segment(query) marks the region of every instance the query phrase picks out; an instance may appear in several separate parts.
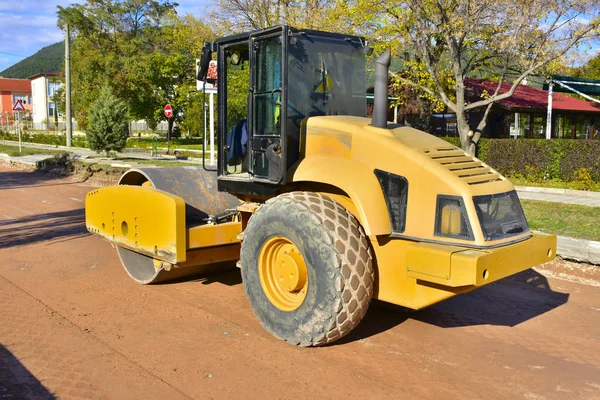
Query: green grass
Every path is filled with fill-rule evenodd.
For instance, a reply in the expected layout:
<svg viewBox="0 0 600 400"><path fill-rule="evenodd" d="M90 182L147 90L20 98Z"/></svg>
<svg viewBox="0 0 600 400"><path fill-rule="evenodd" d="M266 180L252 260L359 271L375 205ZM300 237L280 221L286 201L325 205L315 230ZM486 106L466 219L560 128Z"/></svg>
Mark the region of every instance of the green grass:
<svg viewBox="0 0 600 400"><path fill-rule="evenodd" d="M521 186L547 187L551 188L570 189L577 190L600 191L600 182L587 183L575 181L549 180L540 181L536 181L525 179L521 177L507 177L514 185Z"/></svg>
<svg viewBox="0 0 600 400"><path fill-rule="evenodd" d="M155 160L131 159L126 161L122 159L117 159L114 163L132 163L148 165L167 166L200 166L202 165L191 163L181 162L166 160Z"/></svg>
<svg viewBox="0 0 600 400"><path fill-rule="evenodd" d="M174 148L178 148L190 150L201 150L203 149L203 145L201 144L184 144L180 145L176 145L171 147ZM207 152L209 151L210 147L207 147Z"/></svg>
<svg viewBox="0 0 600 400"><path fill-rule="evenodd" d="M17 156L31 155L40 154L55 154L66 153L66 151L60 151L43 149L39 149L22 147L22 151L20 154L18 146L6 145L0 144L0 153L5 153L12 157Z"/></svg>
<svg viewBox="0 0 600 400"><path fill-rule="evenodd" d="M171 141L171 148L182 148L202 150L203 140L199 138L173 138ZM131 148L148 148L152 147L153 139L148 137L132 137L128 138L126 147ZM157 140L158 147L167 147L167 142L165 138L159 137Z"/></svg>
<svg viewBox="0 0 600 400"><path fill-rule="evenodd" d="M25 142L57 146L61 145L66 146L66 138L65 134L51 134L53 133L36 134L29 131L22 131L21 138L22 142ZM73 136L72 141L72 145L75 147L86 147L86 136ZM10 134L0 130L0 140L8 140L18 142L18 135L14 134Z"/></svg>
<svg viewBox="0 0 600 400"><path fill-rule="evenodd" d="M532 230L537 230L548 233L555 233L560 235L596 241L600 241L600 207L595 207L542 201L526 200L521 200L529 225Z"/></svg>

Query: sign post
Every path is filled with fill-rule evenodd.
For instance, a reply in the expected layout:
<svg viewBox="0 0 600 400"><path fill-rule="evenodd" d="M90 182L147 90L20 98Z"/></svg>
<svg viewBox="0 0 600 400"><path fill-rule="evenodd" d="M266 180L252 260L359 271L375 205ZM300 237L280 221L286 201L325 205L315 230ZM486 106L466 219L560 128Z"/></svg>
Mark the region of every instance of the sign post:
<svg viewBox="0 0 600 400"><path fill-rule="evenodd" d="M214 99L214 95L217 94L217 85L218 73L216 60L211 60L209 63L209 68L207 72L206 80L204 81L197 80L197 90L202 91L209 96L209 103L203 102L204 114L204 149L207 149L206 129L207 123L206 110L208 105L209 116L208 125L209 125L210 141L210 165L215 165L215 151L214 142L215 135L214 106L215 102ZM199 69L199 60L197 61L196 75L198 75Z"/></svg>
<svg viewBox="0 0 600 400"><path fill-rule="evenodd" d="M164 113L166 118L171 118L173 114L172 108L170 104L167 104L164 109Z"/></svg>
<svg viewBox="0 0 600 400"><path fill-rule="evenodd" d="M167 119L168 124L167 137L167 145L168 147L167 154L170 154L170 145L171 137L173 122L173 110L170 104L167 104L164 109L164 114Z"/></svg>
<svg viewBox="0 0 600 400"><path fill-rule="evenodd" d="M12 110L17 112L17 127L19 142L19 153L23 152L22 151L21 139L20 120L20 112L25 110L25 108L22 103L21 100L17 100L14 105L12 109Z"/></svg>

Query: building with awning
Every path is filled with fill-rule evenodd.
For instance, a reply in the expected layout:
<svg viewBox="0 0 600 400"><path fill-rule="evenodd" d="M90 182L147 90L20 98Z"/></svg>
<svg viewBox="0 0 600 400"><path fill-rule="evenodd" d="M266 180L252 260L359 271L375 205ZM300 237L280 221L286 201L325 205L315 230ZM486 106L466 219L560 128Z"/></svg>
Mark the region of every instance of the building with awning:
<svg viewBox="0 0 600 400"><path fill-rule="evenodd" d="M580 99L569 96L560 92L570 91L559 84L559 79L554 79L552 84L553 92L521 84L517 87L513 96L495 103L488 117L487 125L483 133L484 137L497 138L537 138L600 139L600 103ZM457 136L454 114L434 114L432 125L432 133L444 136ZM485 93L492 94L496 89L497 83L479 79L467 79L466 83L469 93L469 102L478 101ZM569 78L573 87L582 89L582 81L592 82L579 92L593 98L591 94L596 90L600 93L600 82L589 79ZM469 120L474 130L482 116L484 109L469 112ZM498 93L504 93L510 90L512 83L504 83ZM548 127L548 115L551 123ZM564 76L560 81L567 81Z"/></svg>

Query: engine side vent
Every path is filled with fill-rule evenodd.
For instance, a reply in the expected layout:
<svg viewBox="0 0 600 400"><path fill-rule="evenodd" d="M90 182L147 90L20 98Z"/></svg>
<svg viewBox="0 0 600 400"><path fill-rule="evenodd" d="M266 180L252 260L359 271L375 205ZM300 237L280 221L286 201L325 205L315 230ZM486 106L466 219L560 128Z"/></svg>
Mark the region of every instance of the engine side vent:
<svg viewBox="0 0 600 400"><path fill-rule="evenodd" d="M500 174L485 164L469 155L459 148L451 146L428 149L424 151L430 158L446 168L461 179L471 185L475 185L502 180Z"/></svg>
<svg viewBox="0 0 600 400"><path fill-rule="evenodd" d="M408 191L408 180L404 177L380 170L375 169L375 173L380 183L385 199L389 214L392 231L396 233L402 233L405 229Z"/></svg>

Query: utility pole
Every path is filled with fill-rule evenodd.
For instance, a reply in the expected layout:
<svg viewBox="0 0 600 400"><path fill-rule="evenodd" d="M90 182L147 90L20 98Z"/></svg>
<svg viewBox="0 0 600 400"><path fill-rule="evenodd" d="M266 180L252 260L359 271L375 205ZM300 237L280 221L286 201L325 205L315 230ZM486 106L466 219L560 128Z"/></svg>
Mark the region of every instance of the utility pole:
<svg viewBox="0 0 600 400"><path fill-rule="evenodd" d="M72 129L71 106L71 92L70 69L70 37L69 26L67 23L65 31L65 89L66 123L66 143L67 147L72 147Z"/></svg>

